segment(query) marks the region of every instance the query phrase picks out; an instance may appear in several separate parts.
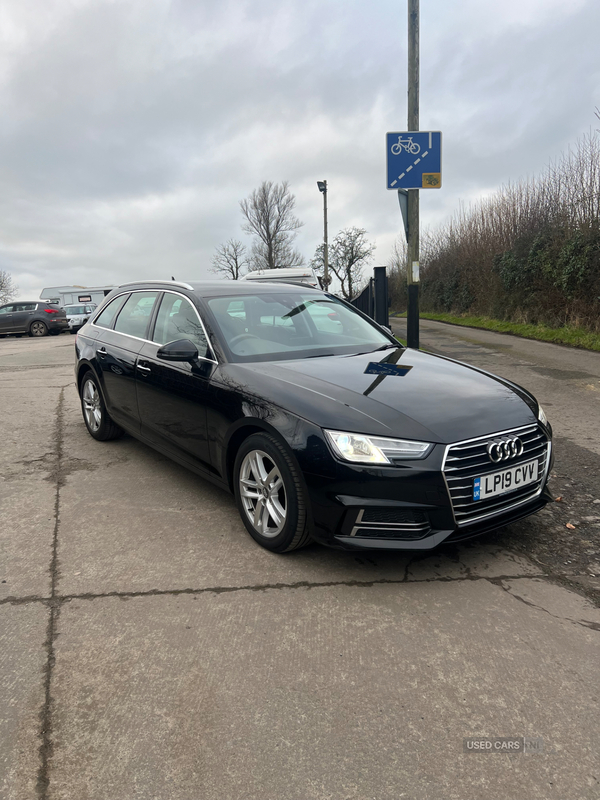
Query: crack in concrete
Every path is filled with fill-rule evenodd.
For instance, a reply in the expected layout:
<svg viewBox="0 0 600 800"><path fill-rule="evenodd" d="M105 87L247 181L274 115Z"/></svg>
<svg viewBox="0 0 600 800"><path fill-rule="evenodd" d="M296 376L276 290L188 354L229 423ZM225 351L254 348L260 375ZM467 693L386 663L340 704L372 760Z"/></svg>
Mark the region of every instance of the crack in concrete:
<svg viewBox="0 0 600 800"><path fill-rule="evenodd" d="M72 367L72 362L67 363L46 364L18 365L0 365L0 373L15 372L22 372L32 370L49 369L53 369L57 367ZM3 357L7 356L3 353Z"/></svg>
<svg viewBox="0 0 600 800"><path fill-rule="evenodd" d="M55 441L56 457L54 475L56 486L54 517L54 528L52 542L52 552L49 570L50 578L50 597L44 600L50 611L48 622L46 639L44 646L47 656L44 668L44 701L40 714L40 734L41 744L39 748L40 761L36 789L38 797L42 800L46 800L49 786L49 767L53 750L52 729L52 720L53 700L51 692L53 671L55 663L55 654L54 645L57 633L57 626L61 606L61 602L57 595L59 577L58 554L58 539L60 523L60 494L64 481L63 473L64 427L64 393L66 387L62 387L59 396L55 428Z"/></svg>
<svg viewBox="0 0 600 800"><path fill-rule="evenodd" d="M257 592L271 590L328 588L340 586L347 587L366 588L379 585L392 585L434 583L455 583L479 581L488 581L492 583L502 580L513 580L533 578L542 579L547 578L543 574L527 575L520 574L498 576L493 578L469 574L455 577L443 576L432 578L415 578L411 579L406 577L411 562L406 566L404 576L398 579L386 578L363 580L355 579L349 580L313 582L306 581L251 584L236 586L214 586L197 588L165 589L155 589L132 591L91 592L60 595L58 593L50 597L37 596L17 597L6 597L0 601L0 605L8 604L17 605L35 602L45 604L51 607L75 600L92 600L112 598L129 599L140 597L151 597L187 595L233 593L243 591Z"/></svg>
<svg viewBox="0 0 600 800"><path fill-rule="evenodd" d="M511 579L502 578L497 579L492 579L491 582L497 585L513 598L521 602L527 606L544 612L553 618L562 621L566 621L588 629L600 632L600 624L589 620L581 619L579 620L568 617L559 616L550 612L549 610L515 593L510 587L503 584L502 581ZM511 580L520 580L521 578Z"/></svg>

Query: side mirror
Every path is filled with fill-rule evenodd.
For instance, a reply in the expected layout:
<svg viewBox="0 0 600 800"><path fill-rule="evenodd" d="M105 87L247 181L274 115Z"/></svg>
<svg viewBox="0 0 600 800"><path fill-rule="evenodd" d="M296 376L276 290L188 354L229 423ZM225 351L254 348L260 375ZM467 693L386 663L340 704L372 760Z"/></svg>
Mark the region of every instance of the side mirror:
<svg viewBox="0 0 600 800"><path fill-rule="evenodd" d="M188 339L182 339L167 343L159 348L157 352L157 357L164 360L182 362L195 362L198 358L198 350L195 344Z"/></svg>

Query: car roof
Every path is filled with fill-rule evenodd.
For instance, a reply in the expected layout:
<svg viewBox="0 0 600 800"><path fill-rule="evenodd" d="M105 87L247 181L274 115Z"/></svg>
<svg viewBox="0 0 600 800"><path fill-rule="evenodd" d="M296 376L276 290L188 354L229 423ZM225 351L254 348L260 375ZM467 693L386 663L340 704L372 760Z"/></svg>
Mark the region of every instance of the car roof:
<svg viewBox="0 0 600 800"><path fill-rule="evenodd" d="M200 297L209 297L227 295L269 294L275 290L279 292L288 291L293 287L310 292L322 292L318 288L302 283L255 281L251 283L225 280L216 280L212 281L192 282L188 283L161 281L141 281L137 283L125 284L118 289L134 290L139 289L171 289L175 290L182 288L192 291Z"/></svg>
<svg viewBox="0 0 600 800"><path fill-rule="evenodd" d="M0 303L0 307L3 307L7 305L35 304L50 305L46 301L34 300L25 300L19 299L21 300L15 300L7 301L1 304Z"/></svg>

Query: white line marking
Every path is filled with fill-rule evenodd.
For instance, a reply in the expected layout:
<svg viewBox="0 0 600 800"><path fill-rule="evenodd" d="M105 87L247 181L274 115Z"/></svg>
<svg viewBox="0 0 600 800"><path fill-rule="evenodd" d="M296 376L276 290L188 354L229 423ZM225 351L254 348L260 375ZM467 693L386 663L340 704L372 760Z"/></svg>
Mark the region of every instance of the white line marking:
<svg viewBox="0 0 600 800"><path fill-rule="evenodd" d="M429 132L429 147L431 150L432 146L432 132Z"/></svg>
<svg viewBox="0 0 600 800"><path fill-rule="evenodd" d="M397 182L403 178L406 174L412 170L414 166L415 166L429 154L429 150L423 153L421 157L417 158L412 165L406 168L406 171L399 175L397 179L392 183L390 185L391 187L395 186ZM431 132L429 137L430 141L430 148L431 146Z"/></svg>

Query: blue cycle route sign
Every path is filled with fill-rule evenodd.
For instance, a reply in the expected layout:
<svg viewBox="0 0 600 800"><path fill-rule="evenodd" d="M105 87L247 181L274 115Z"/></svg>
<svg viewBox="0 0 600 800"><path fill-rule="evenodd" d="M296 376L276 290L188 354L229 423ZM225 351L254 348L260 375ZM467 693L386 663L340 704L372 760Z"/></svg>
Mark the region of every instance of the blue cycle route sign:
<svg viewBox="0 0 600 800"><path fill-rule="evenodd" d="M441 131L430 132L418 131L416 132L387 132L386 137L387 171L387 189L425 189L441 187Z"/></svg>

